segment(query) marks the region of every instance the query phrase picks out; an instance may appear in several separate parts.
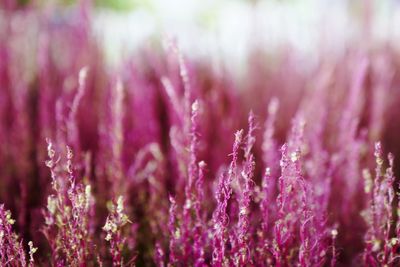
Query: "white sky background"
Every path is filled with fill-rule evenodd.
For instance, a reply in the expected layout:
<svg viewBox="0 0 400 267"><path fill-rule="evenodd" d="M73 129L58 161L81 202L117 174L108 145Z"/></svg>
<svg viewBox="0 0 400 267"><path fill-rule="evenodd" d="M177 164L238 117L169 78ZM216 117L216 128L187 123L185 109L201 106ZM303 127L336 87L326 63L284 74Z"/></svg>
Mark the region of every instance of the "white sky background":
<svg viewBox="0 0 400 267"><path fill-rule="evenodd" d="M288 43L311 61L321 47L321 37L325 39L324 47L333 53L337 51L342 51L347 44L360 36L360 9L367 0L312 0L292 1L262 0L253 5L249 1L229 0L150 0L127 13L120 13L109 10L97 10L95 15L94 24L96 35L104 43L107 58L111 64L118 62L127 53L133 51L151 37L167 35L175 37L184 53L192 57L205 56L224 61L239 70L250 44L256 40L262 41L262 45L271 50ZM375 40L389 40L399 43L400 39L400 1L394 0L370 0L373 4L373 13L372 34Z"/></svg>

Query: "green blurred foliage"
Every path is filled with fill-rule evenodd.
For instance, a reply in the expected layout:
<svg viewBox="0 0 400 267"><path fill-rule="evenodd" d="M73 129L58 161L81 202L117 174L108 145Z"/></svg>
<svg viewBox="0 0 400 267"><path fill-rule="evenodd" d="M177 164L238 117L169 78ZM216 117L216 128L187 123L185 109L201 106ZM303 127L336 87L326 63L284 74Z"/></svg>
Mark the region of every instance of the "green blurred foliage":
<svg viewBox="0 0 400 267"><path fill-rule="evenodd" d="M150 8L151 6L151 0L96 0L95 2L96 6L106 8L108 8L119 11L129 11L138 8L145 7Z"/></svg>
<svg viewBox="0 0 400 267"><path fill-rule="evenodd" d="M129 11L133 10L137 8L152 8L152 0L93 0L95 7L111 9L116 11L123 12ZM50 2L59 4L65 6L69 6L75 4L79 2L79 0L17 0L19 5L22 7L30 3L39 3L40 5L44 5Z"/></svg>
<svg viewBox="0 0 400 267"><path fill-rule="evenodd" d="M29 0L18 0L17 3L18 1L18 5L23 6L29 3L31 1Z"/></svg>

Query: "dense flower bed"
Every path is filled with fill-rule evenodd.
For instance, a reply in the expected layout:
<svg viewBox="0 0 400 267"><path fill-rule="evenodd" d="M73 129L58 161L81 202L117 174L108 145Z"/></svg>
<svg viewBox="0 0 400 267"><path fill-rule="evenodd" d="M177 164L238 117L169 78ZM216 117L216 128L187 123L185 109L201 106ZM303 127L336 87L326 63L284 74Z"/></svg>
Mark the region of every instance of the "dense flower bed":
<svg viewBox="0 0 400 267"><path fill-rule="evenodd" d="M63 266L132 265L147 266L396 266L400 264L400 229L398 191L400 143L398 139L400 132L400 59L398 48L389 44L363 45L363 40L336 57L322 53L316 66L304 69L294 51L284 49L271 53L255 47L250 55L246 73L240 83L226 67L213 65L211 61L194 59L182 52L174 40L166 40L163 47L147 46L122 62L116 70L106 66L90 27L90 7L82 5L67 12L30 8L14 10L10 0L1 11L0 36L0 208L0 266L23 266L40 265Z"/></svg>

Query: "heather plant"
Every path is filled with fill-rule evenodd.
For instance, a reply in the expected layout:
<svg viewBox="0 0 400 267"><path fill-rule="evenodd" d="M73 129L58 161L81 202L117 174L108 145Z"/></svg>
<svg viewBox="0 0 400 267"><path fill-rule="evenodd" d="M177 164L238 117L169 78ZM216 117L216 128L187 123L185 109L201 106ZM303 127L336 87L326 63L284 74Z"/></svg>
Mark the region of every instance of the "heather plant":
<svg viewBox="0 0 400 267"><path fill-rule="evenodd" d="M27 5L21 9L12 1L7 1L0 13L0 174L0 214L0 266L325 266L397 266L399 262L400 221L399 216L399 117L398 107L400 103L399 54L397 47L389 42L383 45L367 38L372 47L358 43L346 48L348 52L332 56L322 52L317 55L317 64L306 69L298 63L299 53L289 48L275 51L252 47L240 78L226 66L215 67L210 58L198 59L181 49L176 39L167 38L158 44L144 46L112 68L103 60L103 52L91 29L91 1L84 1L67 11L54 7Z"/></svg>
<svg viewBox="0 0 400 267"><path fill-rule="evenodd" d="M398 236L396 231L397 225L394 219L394 215L397 211L397 207L394 206L395 190L395 178L393 172L393 154L388 154L389 165L385 173L383 170L384 161L381 144L379 142L375 144L375 150L374 154L376 161L375 177L373 178L370 172L366 169L364 172L365 186L364 190L370 197L370 201L368 209L363 213L368 227L365 237L366 246L363 255L363 260L366 265L396 265L399 259L397 254L398 240Z"/></svg>
<svg viewBox="0 0 400 267"><path fill-rule="evenodd" d="M34 262L33 255L36 252L37 248L33 247L32 241L29 242L29 259L26 258L27 256L22 243L18 235L13 232L12 227L15 221L11 216L11 212L5 209L3 204L0 207L0 243L1 247L0 256L0 262L2 266L33 266Z"/></svg>
<svg viewBox="0 0 400 267"><path fill-rule="evenodd" d="M123 196L119 196L116 203L111 203L110 208L110 213L106 220L106 222L102 229L106 232L105 240L110 242L110 253L112 256L112 261L114 266L119 266L123 265L122 251L126 240L125 239L121 232L124 225L131 221L129 221L126 214L124 213L124 209Z"/></svg>
<svg viewBox="0 0 400 267"><path fill-rule="evenodd" d="M76 180L74 173L72 162L73 155L71 149L67 146L66 166L59 166L61 159L57 154L51 141L47 139L48 145L48 153L49 159L46 163L50 170L52 179L52 187L55 194L50 195L47 200L47 209L44 214L46 226L43 231L52 249L53 255L53 261L58 265L70 265L79 266L90 260L91 257L95 256L91 239L91 220L93 208L93 202L90 185L84 185Z"/></svg>

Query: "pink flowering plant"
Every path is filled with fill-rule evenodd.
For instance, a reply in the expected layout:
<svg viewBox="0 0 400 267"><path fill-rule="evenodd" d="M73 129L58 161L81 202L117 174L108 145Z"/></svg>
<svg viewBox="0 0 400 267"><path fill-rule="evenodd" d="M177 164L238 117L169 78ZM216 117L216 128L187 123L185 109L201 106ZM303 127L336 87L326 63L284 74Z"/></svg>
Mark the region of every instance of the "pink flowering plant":
<svg viewBox="0 0 400 267"><path fill-rule="evenodd" d="M91 32L89 1L83 1L68 11L30 5L20 9L15 1L0 2L0 266L288 266L400 266L399 173L400 135L400 52L391 42L363 49L358 44L348 47L348 51L335 57L321 53L317 64L306 71L298 64L296 52L289 49L272 54L256 47L251 49L241 83L225 65L216 71L211 60L200 60L182 52L175 41L167 40L164 47L145 46L114 69L106 64L99 43Z"/></svg>

